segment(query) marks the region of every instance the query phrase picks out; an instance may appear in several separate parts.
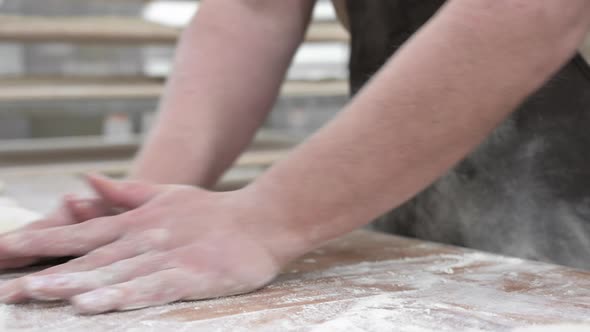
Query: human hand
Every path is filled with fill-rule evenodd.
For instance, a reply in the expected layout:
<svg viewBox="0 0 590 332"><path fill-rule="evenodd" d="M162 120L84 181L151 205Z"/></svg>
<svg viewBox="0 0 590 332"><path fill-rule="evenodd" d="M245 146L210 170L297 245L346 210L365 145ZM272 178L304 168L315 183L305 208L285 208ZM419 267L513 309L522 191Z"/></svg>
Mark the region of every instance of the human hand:
<svg viewBox="0 0 590 332"><path fill-rule="evenodd" d="M0 255L4 257L22 257L84 255L65 264L51 268L36 274L7 282L0 287L0 296L3 302L14 303L30 299L69 299L79 312L93 314L116 310L126 310L190 299L202 299L244 293L258 289L272 280L286 262L302 252L297 237L287 236L278 219L282 216L274 211L272 202L259 202L256 194L246 189L227 193L215 193L188 186L161 186L132 182L119 182L93 177L92 181L102 197L110 201L117 197L129 206L134 204L137 208L116 216L98 218L81 223L43 229L28 229L0 238Z"/></svg>
<svg viewBox="0 0 590 332"><path fill-rule="evenodd" d="M63 197L61 203L57 209L48 215L41 219L18 229L17 231L30 230L40 230L49 228L74 224L82 222L99 217L115 214L120 211L109 203L102 199L97 197L87 198L81 198L76 195L70 194ZM0 270L18 268L24 267L40 261L42 257L25 257L7 258L0 255Z"/></svg>

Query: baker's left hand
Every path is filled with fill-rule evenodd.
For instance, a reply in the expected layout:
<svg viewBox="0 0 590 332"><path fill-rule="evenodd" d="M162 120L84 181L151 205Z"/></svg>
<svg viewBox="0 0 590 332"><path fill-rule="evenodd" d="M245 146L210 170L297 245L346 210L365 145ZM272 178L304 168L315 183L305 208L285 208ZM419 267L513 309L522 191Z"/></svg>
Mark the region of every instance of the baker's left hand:
<svg viewBox="0 0 590 332"><path fill-rule="evenodd" d="M153 185L139 182L115 181L92 176L90 183L103 199L125 203L136 208L119 215L94 219L82 223L38 230L25 230L0 237L0 254L4 257L81 256L69 262L32 275L6 282L0 286L0 300L7 303L17 303L28 299L45 300L65 299L70 301L79 312L89 314L132 309L190 299L202 299L250 292L264 286L274 278L284 264L305 251L305 244L285 229L281 229L279 219L285 217L280 211L276 211L272 201L261 200L255 189L246 189L225 193L210 192L194 187L171 185Z"/></svg>

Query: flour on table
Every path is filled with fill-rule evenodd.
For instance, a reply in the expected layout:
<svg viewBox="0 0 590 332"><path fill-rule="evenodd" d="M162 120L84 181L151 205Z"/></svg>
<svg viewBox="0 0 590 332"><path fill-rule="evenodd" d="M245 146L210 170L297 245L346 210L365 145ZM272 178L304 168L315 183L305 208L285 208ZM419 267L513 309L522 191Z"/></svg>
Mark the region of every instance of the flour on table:
<svg viewBox="0 0 590 332"><path fill-rule="evenodd" d="M6 331L7 329L6 325L7 317L7 305L4 305L0 304L0 331Z"/></svg>
<svg viewBox="0 0 590 332"><path fill-rule="evenodd" d="M560 324L556 325L541 325L515 329L511 332L586 332L590 331L590 325L568 324Z"/></svg>
<svg viewBox="0 0 590 332"><path fill-rule="evenodd" d="M35 212L21 207L14 201L10 199L0 197L0 234L12 231L35 221L41 218L41 215Z"/></svg>
<svg viewBox="0 0 590 332"><path fill-rule="evenodd" d="M474 252L462 254L441 254L403 259L365 262L292 275L285 274L262 291L239 296L202 301L177 303L165 306L98 316L80 316L68 305L56 303L33 303L21 306L0 306L0 317L5 316L4 331L52 332L67 331L103 332L109 331L148 332L229 331L233 332L268 331L320 331L347 332L351 331L450 332L460 331L565 332L589 331L585 325L576 330L546 325L529 327L535 322L546 324L573 323L590 324L590 315L586 304L590 294L590 283L585 274L554 266ZM569 294L570 289L576 291L564 301L554 294ZM523 325L526 329L512 330ZM14 277L0 275L0 279Z"/></svg>

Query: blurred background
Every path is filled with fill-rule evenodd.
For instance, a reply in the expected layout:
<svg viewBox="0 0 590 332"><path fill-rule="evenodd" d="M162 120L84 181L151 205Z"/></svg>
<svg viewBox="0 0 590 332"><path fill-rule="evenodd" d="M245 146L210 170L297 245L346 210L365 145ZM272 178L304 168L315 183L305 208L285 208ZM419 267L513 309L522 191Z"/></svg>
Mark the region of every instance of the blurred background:
<svg viewBox="0 0 590 332"><path fill-rule="evenodd" d="M171 70L175 44L182 29L199 9L199 1L133 0L2 0L0 4L0 140L0 182L4 183L4 193L31 202L32 196L39 197L33 207L48 208L42 201L58 186L70 189L69 178L88 172L100 172L115 176L124 176L131 159L151 125L163 85ZM314 11L313 24L290 69L279 100L253 145L224 180L221 187L229 189L243 185L285 154L288 149L331 118L347 101L348 34L338 23L331 1L319 1ZM44 181L49 189L47 195L33 194Z"/></svg>
<svg viewBox="0 0 590 332"><path fill-rule="evenodd" d="M163 85L170 72L176 41L182 29L199 9L199 1L135 0L0 0L0 119L0 184L4 194L22 200L24 204L45 212L53 201L63 192L80 190L79 175L88 172L100 172L113 176L124 176L137 149L151 125ZM330 1L319 0L314 11L312 26L290 69L280 97L265 125L248 151L225 177L219 189L232 189L245 184L278 159L282 158L289 149L333 117L347 101L348 34L337 22L335 12ZM584 46L586 54L590 54L590 42Z"/></svg>

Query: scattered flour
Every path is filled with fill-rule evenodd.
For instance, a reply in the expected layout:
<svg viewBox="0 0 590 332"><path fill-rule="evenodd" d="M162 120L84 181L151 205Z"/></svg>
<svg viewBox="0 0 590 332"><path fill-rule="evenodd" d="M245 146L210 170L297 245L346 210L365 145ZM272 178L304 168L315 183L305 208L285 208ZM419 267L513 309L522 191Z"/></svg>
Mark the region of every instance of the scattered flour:
<svg viewBox="0 0 590 332"><path fill-rule="evenodd" d="M582 325L562 324L557 325L542 325L523 328L517 328L511 332L586 332L590 331L590 325Z"/></svg>
<svg viewBox="0 0 590 332"><path fill-rule="evenodd" d="M246 295L203 301L179 303L155 308L96 316L79 316L67 305L52 303L37 303L20 306L0 306L1 327L6 331L83 331L87 332L118 331L192 331L398 331L402 332L449 331L511 331L515 328L540 324L578 323L590 324L590 278L567 275L567 269L478 253L452 255L434 255L415 258L370 262L334 267L307 273L292 273L283 275L274 283L261 291Z"/></svg>
<svg viewBox="0 0 590 332"><path fill-rule="evenodd" d="M6 330L7 314L7 306L5 305L0 304L0 331L2 331Z"/></svg>

